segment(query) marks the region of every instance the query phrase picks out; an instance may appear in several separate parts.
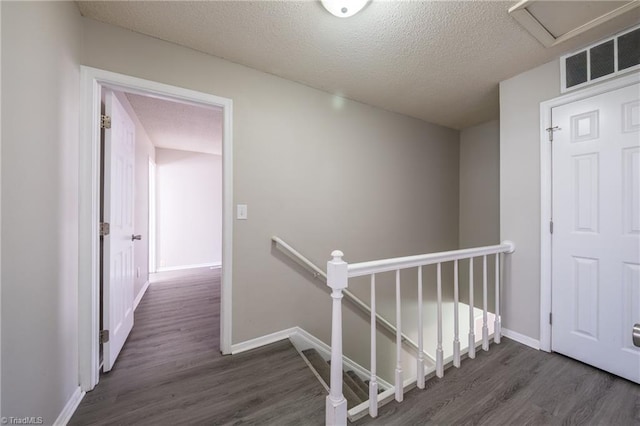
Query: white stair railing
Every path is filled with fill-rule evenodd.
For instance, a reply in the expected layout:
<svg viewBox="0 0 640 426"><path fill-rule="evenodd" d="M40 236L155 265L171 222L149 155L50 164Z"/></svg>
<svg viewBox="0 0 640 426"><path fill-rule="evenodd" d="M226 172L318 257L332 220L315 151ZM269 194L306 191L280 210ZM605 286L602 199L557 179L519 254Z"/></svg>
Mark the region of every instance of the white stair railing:
<svg viewBox="0 0 640 426"><path fill-rule="evenodd" d="M400 270L418 268L418 342L415 354L418 368L417 387L424 389L423 329L422 270L423 266L435 264L437 273L437 325L436 376L442 378L444 374L442 305L442 263L453 262L454 268L454 324L453 359L452 364L457 368L460 364L460 351L458 313L459 294L458 287L458 268L460 260L469 259L469 298L470 320L468 357L475 358L475 352L473 274L473 258L482 256L483 274L483 283L482 350L489 350L487 279L487 256L495 256L495 306L494 343L500 343L501 324L500 319L500 281L499 260L500 254L514 253L515 245L508 240L499 245L388 259L348 264L343 259L343 253L337 250L332 253L332 259L327 264L327 284L332 290L333 307L332 322L332 352L330 394L327 398L326 425L347 425L347 410L346 401L342 393L342 330L341 299L348 286L349 278L369 275L371 280L371 370L369 408L369 414L373 417L377 417L378 407L376 367L376 316L375 275L384 272L396 271L396 346L395 399L402 403L405 386L401 361L401 291Z"/></svg>
<svg viewBox="0 0 640 426"><path fill-rule="evenodd" d="M314 278L318 279L326 283L328 275L297 250L276 235L271 238L275 247L312 274ZM346 289L342 291L343 296L364 313L368 315L372 315L379 326L384 329L392 335L396 335L396 327L391 323L368 306L360 299L352 293ZM400 333L402 344L412 351L416 351L418 347L417 343L404 334ZM427 353L423 353L423 360L430 359L434 361Z"/></svg>

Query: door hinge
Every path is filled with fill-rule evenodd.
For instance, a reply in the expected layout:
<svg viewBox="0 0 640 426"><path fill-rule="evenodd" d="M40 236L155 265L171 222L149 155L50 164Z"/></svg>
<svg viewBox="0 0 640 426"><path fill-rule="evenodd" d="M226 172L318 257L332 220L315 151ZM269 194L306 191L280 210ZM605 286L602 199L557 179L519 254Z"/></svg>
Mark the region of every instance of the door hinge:
<svg viewBox="0 0 640 426"><path fill-rule="evenodd" d="M552 325L552 313L549 313L549 324Z"/></svg>
<svg viewBox="0 0 640 426"><path fill-rule="evenodd" d="M549 224L549 229L551 234L553 234L554 225L553 221L550 221Z"/></svg>
<svg viewBox="0 0 640 426"><path fill-rule="evenodd" d="M100 237L109 235L110 231L110 224L108 223L100 223L99 230L99 235L102 236Z"/></svg>
<svg viewBox="0 0 640 426"><path fill-rule="evenodd" d="M101 330L99 334L99 343L102 344L108 342L109 342L109 330Z"/></svg>
<svg viewBox="0 0 640 426"><path fill-rule="evenodd" d="M554 131L558 131L562 129L558 126L553 126L555 127L550 127L545 129L548 133L549 141L552 142L553 142L553 135Z"/></svg>
<svg viewBox="0 0 640 426"><path fill-rule="evenodd" d="M111 127L111 117L107 115L101 115L100 118L100 128L105 129L110 129Z"/></svg>

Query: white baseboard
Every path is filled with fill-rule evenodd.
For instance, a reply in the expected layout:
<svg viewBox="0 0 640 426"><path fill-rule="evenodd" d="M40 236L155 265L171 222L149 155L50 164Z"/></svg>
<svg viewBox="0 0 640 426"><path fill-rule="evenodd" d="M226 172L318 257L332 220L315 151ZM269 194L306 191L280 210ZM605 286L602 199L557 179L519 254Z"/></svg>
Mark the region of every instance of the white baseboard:
<svg viewBox="0 0 640 426"><path fill-rule="evenodd" d="M502 328L502 335L515 341L530 347L537 350L540 350L540 341L527 336L505 328Z"/></svg>
<svg viewBox="0 0 640 426"><path fill-rule="evenodd" d="M134 301L134 311L137 309L138 305L142 299L148 288L150 284L150 280L147 280L136 297Z"/></svg>
<svg viewBox="0 0 640 426"><path fill-rule="evenodd" d="M221 263L204 263L202 264L182 265L178 266L166 267L161 267L157 268L156 272L164 272L181 270L190 269L202 268L206 267L215 268L221 268Z"/></svg>
<svg viewBox="0 0 640 426"><path fill-rule="evenodd" d="M319 339L309 333L300 327L294 327L296 333L290 336L290 337L295 347L303 347L304 349L313 348L326 360L331 359L331 347ZM359 376L364 379L368 379L371 375L370 371L349 358L343 355L343 365L345 370L352 370ZM388 389L392 387L392 385L379 377L378 376L377 380L381 387ZM305 343L300 344L301 341Z"/></svg>
<svg viewBox="0 0 640 426"><path fill-rule="evenodd" d="M273 343L289 338L292 334L296 333L296 327L287 329L276 332L245 341L240 343L231 345L231 354L236 354L257 348Z"/></svg>
<svg viewBox="0 0 640 426"><path fill-rule="evenodd" d="M298 326L290 328L252 339L231 346L231 354L235 354L254 349L289 338L298 351L314 348L325 360L329 360L331 356L331 348L325 343ZM352 370L362 378L370 378L370 371L361 366L346 356L343 356L343 364L346 370ZM378 381L381 386L388 389L392 387L392 385L378 377Z"/></svg>
<svg viewBox="0 0 640 426"><path fill-rule="evenodd" d="M55 426L63 426L67 425L83 398L86 393L78 386L53 424Z"/></svg>

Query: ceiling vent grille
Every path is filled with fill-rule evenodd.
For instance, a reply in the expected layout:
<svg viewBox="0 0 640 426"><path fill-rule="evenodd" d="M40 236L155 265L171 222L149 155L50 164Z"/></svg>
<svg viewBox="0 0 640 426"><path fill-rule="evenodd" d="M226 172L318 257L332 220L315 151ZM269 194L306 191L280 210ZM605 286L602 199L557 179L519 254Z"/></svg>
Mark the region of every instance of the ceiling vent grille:
<svg viewBox="0 0 640 426"><path fill-rule="evenodd" d="M599 42L579 51L561 57L561 89L562 93L579 88L634 70L640 69L640 26L636 26L611 38Z"/></svg>

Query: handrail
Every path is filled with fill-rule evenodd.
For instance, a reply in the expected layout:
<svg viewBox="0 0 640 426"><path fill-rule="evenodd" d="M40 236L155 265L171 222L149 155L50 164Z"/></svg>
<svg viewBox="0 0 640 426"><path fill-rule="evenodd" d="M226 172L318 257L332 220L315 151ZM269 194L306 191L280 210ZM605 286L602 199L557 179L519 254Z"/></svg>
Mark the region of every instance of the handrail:
<svg viewBox="0 0 640 426"><path fill-rule="evenodd" d="M304 256L284 241L278 237L274 236L273 235L272 240L279 249L308 270L313 274L314 278L322 277L326 283L327 276L325 272L323 271Z"/></svg>
<svg viewBox="0 0 640 426"><path fill-rule="evenodd" d="M327 280L327 274L319 268L303 255L277 236L273 236L272 240L277 248L306 269L313 274L314 278L321 278L326 284ZM371 308L351 292L346 289L342 292L347 299L364 312L371 316ZM396 334L397 330L395 326L380 315L376 313L376 323L392 334ZM402 343L409 347L414 351L418 351L418 344L404 334L401 334ZM424 355L435 363L435 359L424 351Z"/></svg>
<svg viewBox="0 0 640 426"><path fill-rule="evenodd" d="M515 249L515 244L510 241L505 241L498 245L464 249L435 253L394 258L349 264L348 267L348 276L349 278L409 268L477 257L486 255L502 253L513 253Z"/></svg>
<svg viewBox="0 0 640 426"><path fill-rule="evenodd" d="M484 351L489 350L488 297L488 272L487 256L494 255L495 263L495 309L493 339L496 344L500 343L501 327L500 308L500 255L515 252L515 244L509 241L504 241L498 245L364 262L350 265L343 260L344 254L339 250L335 250L331 253L332 259L327 262L327 284L332 290L331 378L329 395L326 400L326 425L336 425L347 426L347 402L343 394L342 365L342 307L341 300L348 287L349 278L369 275L371 280L371 378L369 382L369 414L376 418L378 411L376 364L376 347L374 339L376 331L375 292L375 277L378 273L395 271L396 303L396 363L394 392L396 402L402 402L404 397L404 386L401 350L401 291L400 270L414 268L418 268L418 302L420 307L425 303L422 299L422 270L425 265L436 264L437 304L437 339L435 375L440 378L444 377L443 322L442 313L442 263L453 262L454 312L453 366L460 366L460 349L458 315L459 293L459 282L458 269L460 260L468 259L469 269L469 358L475 358L475 334L473 292L474 287L473 272L473 258L482 257L482 300L483 304L482 347ZM422 356L424 352L423 340L420 338L417 350L417 369L418 375L416 383L419 388L424 388L425 365ZM418 309L418 335L423 336L423 321L422 309Z"/></svg>

